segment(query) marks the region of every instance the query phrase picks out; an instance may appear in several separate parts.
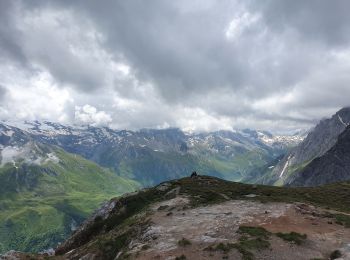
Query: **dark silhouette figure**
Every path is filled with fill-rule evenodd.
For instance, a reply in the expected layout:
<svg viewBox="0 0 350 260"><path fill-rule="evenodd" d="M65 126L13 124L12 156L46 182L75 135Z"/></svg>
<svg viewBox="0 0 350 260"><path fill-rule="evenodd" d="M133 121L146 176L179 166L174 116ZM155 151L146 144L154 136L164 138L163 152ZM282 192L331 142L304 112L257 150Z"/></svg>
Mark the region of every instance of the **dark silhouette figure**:
<svg viewBox="0 0 350 260"><path fill-rule="evenodd" d="M191 175L191 178L194 178L198 176L197 172L195 171L193 171Z"/></svg>

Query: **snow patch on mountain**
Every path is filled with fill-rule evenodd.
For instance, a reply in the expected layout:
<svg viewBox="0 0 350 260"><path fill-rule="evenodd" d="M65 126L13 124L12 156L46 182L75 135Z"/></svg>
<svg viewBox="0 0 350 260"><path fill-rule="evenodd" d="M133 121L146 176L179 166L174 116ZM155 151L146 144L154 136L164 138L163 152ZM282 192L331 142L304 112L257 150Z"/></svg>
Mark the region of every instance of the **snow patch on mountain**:
<svg viewBox="0 0 350 260"><path fill-rule="evenodd" d="M11 130L6 130L8 131L4 131L3 134L7 136L11 137L15 132Z"/></svg>
<svg viewBox="0 0 350 260"><path fill-rule="evenodd" d="M345 123L342 117L338 114L338 118L341 123L346 127L348 126L348 123Z"/></svg>
<svg viewBox="0 0 350 260"><path fill-rule="evenodd" d="M271 136L258 132L259 139L265 144L267 145L282 144L290 146L296 145L302 141L305 137L305 135L277 135Z"/></svg>
<svg viewBox="0 0 350 260"><path fill-rule="evenodd" d="M279 177L282 178L287 168L292 157L292 155L289 155L287 160L281 172Z"/></svg>

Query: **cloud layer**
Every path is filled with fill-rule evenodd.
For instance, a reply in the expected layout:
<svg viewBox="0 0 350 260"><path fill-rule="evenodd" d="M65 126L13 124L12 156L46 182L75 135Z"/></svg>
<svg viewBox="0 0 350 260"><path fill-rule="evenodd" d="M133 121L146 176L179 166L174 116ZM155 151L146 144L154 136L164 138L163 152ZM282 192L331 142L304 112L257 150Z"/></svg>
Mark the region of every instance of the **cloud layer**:
<svg viewBox="0 0 350 260"><path fill-rule="evenodd" d="M171 126L200 131L249 127L269 130L275 132L291 132L297 129L310 127L318 120L333 113L340 108L350 104L350 16L346 13L350 8L350 2L345 0L333 1L300 0L290 1L271 0L265 1L200 0L188 1L144 1L140 0L122 1L56 1L0 1L0 117L4 119L12 118L27 119L45 119L70 123L84 123L134 129L146 127L159 128Z"/></svg>

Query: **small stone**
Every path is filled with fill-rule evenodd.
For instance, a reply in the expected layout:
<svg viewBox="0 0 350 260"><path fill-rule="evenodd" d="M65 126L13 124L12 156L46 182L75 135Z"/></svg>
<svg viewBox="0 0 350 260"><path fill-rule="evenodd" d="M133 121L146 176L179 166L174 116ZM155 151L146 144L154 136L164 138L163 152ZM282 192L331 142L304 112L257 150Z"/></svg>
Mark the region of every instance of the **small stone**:
<svg viewBox="0 0 350 260"><path fill-rule="evenodd" d="M253 198L257 196L256 194L249 194L247 195L243 195L248 198Z"/></svg>

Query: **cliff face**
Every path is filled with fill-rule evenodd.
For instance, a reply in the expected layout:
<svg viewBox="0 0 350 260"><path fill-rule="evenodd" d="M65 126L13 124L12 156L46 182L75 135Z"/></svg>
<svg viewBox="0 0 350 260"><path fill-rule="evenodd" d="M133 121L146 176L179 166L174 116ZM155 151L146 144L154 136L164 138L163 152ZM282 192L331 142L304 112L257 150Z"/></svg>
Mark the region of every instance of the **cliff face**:
<svg viewBox="0 0 350 260"><path fill-rule="evenodd" d="M314 159L323 155L331 148L334 146L338 139L338 137L350 123L350 107L347 107L340 110L330 118L328 119L321 120L302 142L288 153L284 157L274 168L271 174L266 178L262 178L264 179L263 183L268 184L278 184L282 185L290 182L294 177L293 175L299 172Z"/></svg>
<svg viewBox="0 0 350 260"><path fill-rule="evenodd" d="M295 175L293 179L291 179L289 185L294 186L316 186L332 182L346 181L350 179L350 127L348 126L345 130L339 137L335 145L323 155L315 159L309 164L299 173Z"/></svg>

